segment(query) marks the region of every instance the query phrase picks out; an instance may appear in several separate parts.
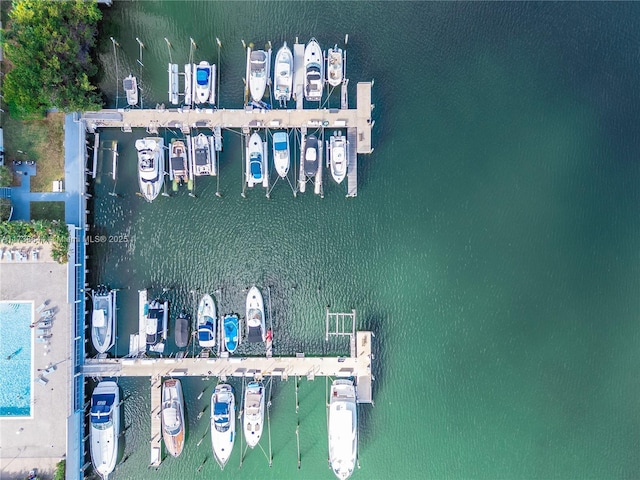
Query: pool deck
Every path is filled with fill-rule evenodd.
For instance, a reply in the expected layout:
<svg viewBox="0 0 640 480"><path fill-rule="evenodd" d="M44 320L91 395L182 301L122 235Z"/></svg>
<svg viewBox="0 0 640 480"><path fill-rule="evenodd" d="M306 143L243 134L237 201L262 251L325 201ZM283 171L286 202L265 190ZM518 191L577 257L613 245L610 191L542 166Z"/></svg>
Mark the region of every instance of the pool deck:
<svg viewBox="0 0 640 480"><path fill-rule="evenodd" d="M67 439L67 420L71 412L69 386L71 380L69 342L71 313L67 299L67 266L51 261L49 245L38 245L41 250L39 259L15 262L0 261L0 300L17 301L33 301L35 310L47 300L45 309L53 309L55 313L52 323L50 345L48 349L41 343L33 343L34 381L32 388L32 417L10 418L0 417L0 479L25 479L30 469L37 468L40 478L51 479L56 465L65 456ZM41 373L48 381L44 385L35 381ZM47 374L42 371L52 364L56 369ZM36 311L35 320L40 317Z"/></svg>

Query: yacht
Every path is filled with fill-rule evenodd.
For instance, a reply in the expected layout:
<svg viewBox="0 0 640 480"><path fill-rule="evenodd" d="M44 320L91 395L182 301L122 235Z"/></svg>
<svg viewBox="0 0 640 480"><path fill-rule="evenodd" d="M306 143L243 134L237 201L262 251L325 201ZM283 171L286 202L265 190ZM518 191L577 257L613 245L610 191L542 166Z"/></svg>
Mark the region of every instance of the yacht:
<svg viewBox="0 0 640 480"><path fill-rule="evenodd" d="M324 75L323 68L324 62L322 50L315 38L312 38L305 47L304 56L305 83L304 88L304 96L309 101L321 101L324 85Z"/></svg>
<svg viewBox="0 0 640 480"><path fill-rule="evenodd" d="M188 345L189 337L189 333L191 321L191 316L185 312L183 310L176 319L175 330L175 343L178 348L183 348Z"/></svg>
<svg viewBox="0 0 640 480"><path fill-rule="evenodd" d="M258 132L256 132L251 135L247 148L246 171L246 179L248 187L252 187L256 184L263 183L266 175L266 162L264 157L263 141Z"/></svg>
<svg viewBox="0 0 640 480"><path fill-rule="evenodd" d="M129 106L136 106L138 102L138 93L137 78L130 74L129 76L123 79L123 86L126 96L127 102Z"/></svg>
<svg viewBox="0 0 640 480"><path fill-rule="evenodd" d="M343 80L343 50L335 45L334 47L328 49L327 58L327 82L332 86L338 86Z"/></svg>
<svg viewBox="0 0 640 480"><path fill-rule="evenodd" d="M344 180L347 170L347 159L346 138L337 130L330 138L330 154L331 174L335 181L339 184Z"/></svg>
<svg viewBox="0 0 640 480"><path fill-rule="evenodd" d="M357 443L358 439L357 424L356 391L352 380L338 379L333 381L330 392L329 407L328 435L329 451L329 460L332 470L338 479L344 480L350 477L356 464L357 456Z"/></svg>
<svg viewBox="0 0 640 480"><path fill-rule="evenodd" d="M138 175L140 191L145 199L150 202L154 200L161 191L164 181L164 140L159 137L147 137L145 138L136 140L135 147L138 153Z"/></svg>
<svg viewBox="0 0 640 480"><path fill-rule="evenodd" d="M234 353L236 350L239 343L239 320L238 316L234 314L230 314L225 316L223 321L224 333L224 342L226 350L230 353Z"/></svg>
<svg viewBox="0 0 640 480"><path fill-rule="evenodd" d="M117 383L110 381L101 381L94 390L91 399L90 422L90 449L92 462L94 469L102 478L106 480L115 467L118 453L118 441L120 425L119 402L119 389Z"/></svg>
<svg viewBox="0 0 640 480"><path fill-rule="evenodd" d="M247 336L247 340L252 343L266 342L266 339L264 305L263 298L258 288L254 286L249 290L246 301Z"/></svg>
<svg viewBox="0 0 640 480"><path fill-rule="evenodd" d="M289 138L287 132L277 132L273 134L272 142L273 140L273 156L275 169L279 176L283 178L286 177L289 170L290 162Z"/></svg>
<svg viewBox="0 0 640 480"><path fill-rule="evenodd" d="M174 457L178 457L182 453L185 437L184 402L180 379L168 379L163 382L162 389L162 399L161 403L162 407L161 419L163 440L164 440L166 450Z"/></svg>
<svg viewBox="0 0 640 480"><path fill-rule="evenodd" d="M109 290L105 285L101 285L92 291L92 303L93 307L91 321L91 336L93 345L99 354L103 354L112 347L115 342L116 308L116 290Z"/></svg>
<svg viewBox="0 0 640 480"><path fill-rule="evenodd" d="M152 347L156 345L164 338L166 338L168 319L168 301L161 302L158 298L149 303L147 308L146 325L145 329L146 335L146 342L148 347Z"/></svg>
<svg viewBox="0 0 640 480"><path fill-rule="evenodd" d="M310 176L316 176L320 163L319 158L319 143L318 138L314 135L307 135L305 142L304 167L304 171L305 175Z"/></svg>
<svg viewBox="0 0 640 480"><path fill-rule="evenodd" d="M195 79L195 93L194 100L196 104L208 103L211 94L212 82L212 66L206 61L202 61L196 66Z"/></svg>
<svg viewBox="0 0 640 480"><path fill-rule="evenodd" d="M197 314L198 338L200 346L204 348L211 348L215 346L216 334L216 309L214 301L210 295L206 294L199 303Z"/></svg>
<svg viewBox="0 0 640 480"><path fill-rule="evenodd" d="M213 175L213 167L210 143L209 137L202 133L193 138L193 149L194 153L193 168L193 174L197 176Z"/></svg>
<svg viewBox="0 0 640 480"><path fill-rule="evenodd" d="M250 382L247 386L245 391L244 400L243 428L246 442L249 447L253 448L258 444L263 430L264 422L265 397L264 392L264 386L262 382Z"/></svg>
<svg viewBox="0 0 640 480"><path fill-rule="evenodd" d="M220 384L216 386L211 398L211 410L210 425L213 454L220 465L223 469L232 452L234 446L236 425L235 416L235 398L232 385L224 384Z"/></svg>
<svg viewBox="0 0 640 480"><path fill-rule="evenodd" d="M288 102L291 98L292 93L293 71L293 55L286 42L284 44L278 51L275 58L274 83L274 99L282 103Z"/></svg>
<svg viewBox="0 0 640 480"><path fill-rule="evenodd" d="M254 102L260 102L264 95L266 88L268 78L267 67L267 62L268 58L267 53L263 50L255 50L250 52L249 84L251 97Z"/></svg>
<svg viewBox="0 0 640 480"><path fill-rule="evenodd" d="M172 190L177 192L178 186L186 184L190 191L192 184L187 152L185 144L182 140L177 139L173 139L171 143L169 163L170 171L170 179L172 182Z"/></svg>

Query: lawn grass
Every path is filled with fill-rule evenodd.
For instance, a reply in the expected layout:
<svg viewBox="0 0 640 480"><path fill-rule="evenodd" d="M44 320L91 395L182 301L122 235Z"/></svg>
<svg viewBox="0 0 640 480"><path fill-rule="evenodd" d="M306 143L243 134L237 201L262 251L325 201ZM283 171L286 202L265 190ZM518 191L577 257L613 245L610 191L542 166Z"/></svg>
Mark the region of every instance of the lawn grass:
<svg viewBox="0 0 640 480"><path fill-rule="evenodd" d="M32 201L30 204L30 216L31 220L59 220L64 222L65 218L65 203L61 201L41 201L36 202Z"/></svg>

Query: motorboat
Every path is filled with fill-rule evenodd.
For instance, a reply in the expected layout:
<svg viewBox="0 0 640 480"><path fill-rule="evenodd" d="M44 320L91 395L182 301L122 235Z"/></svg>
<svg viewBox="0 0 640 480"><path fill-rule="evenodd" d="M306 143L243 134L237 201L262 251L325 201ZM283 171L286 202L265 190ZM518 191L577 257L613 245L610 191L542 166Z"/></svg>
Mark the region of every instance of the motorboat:
<svg viewBox="0 0 640 480"><path fill-rule="evenodd" d="M90 448L91 458L94 469L103 479L107 479L109 474L114 470L116 464L118 452L118 442L120 426L120 397L118 385L112 381L102 381L95 388L91 398L90 421Z"/></svg>
<svg viewBox="0 0 640 480"><path fill-rule="evenodd" d="M249 447L254 448L258 443L262 434L264 423L264 417L265 401L264 386L262 382L249 382L245 390L244 399L244 404L243 427L245 439Z"/></svg>
<svg viewBox="0 0 640 480"><path fill-rule="evenodd" d="M292 93L293 71L293 55L286 42L284 44L278 51L275 58L274 83L274 99L283 103L288 102L291 98Z"/></svg>
<svg viewBox="0 0 640 480"><path fill-rule="evenodd" d="M92 291L92 303L93 307L91 321L91 336L93 345L98 353L103 354L112 347L115 342L116 308L116 290L109 290L105 285L101 285Z"/></svg>
<svg viewBox="0 0 640 480"><path fill-rule="evenodd" d="M206 293L199 303L197 314L198 339L200 347L207 348L211 348L215 346L216 336L216 307L212 297Z"/></svg>
<svg viewBox="0 0 640 480"><path fill-rule="evenodd" d="M343 80L343 50L336 45L332 48L329 48L327 54L327 82L332 86L338 86Z"/></svg>
<svg viewBox="0 0 640 480"><path fill-rule="evenodd" d="M273 156L275 169L279 176L283 178L287 176L289 170L290 162L289 135L285 132L281 132L274 132L272 139L273 143Z"/></svg>
<svg viewBox="0 0 640 480"><path fill-rule="evenodd" d="M158 344L162 339L166 338L168 319L168 301L163 301L156 299L149 303L147 309L146 324L145 329L147 346L152 347Z"/></svg>
<svg viewBox="0 0 640 480"><path fill-rule="evenodd" d="M329 451L329 462L334 473L339 480L344 480L350 477L356 464L358 435L357 424L356 391L352 380L338 379L333 381L330 392L329 407L328 435Z"/></svg>
<svg viewBox="0 0 640 480"><path fill-rule="evenodd" d="M264 306L263 298L258 288L254 286L248 292L246 303L247 337L248 342L254 343L265 342L266 336Z"/></svg>
<svg viewBox="0 0 640 480"><path fill-rule="evenodd" d="M239 343L239 320L238 316L234 314L230 314L225 316L223 321L224 341L225 346L226 350L230 353L234 353L236 350Z"/></svg>
<svg viewBox="0 0 640 480"><path fill-rule="evenodd" d="M181 140L177 139L173 139L171 143L169 163L170 171L170 179L172 182L172 190L177 192L178 186L186 184L191 191L192 185L191 176L190 172L186 144Z"/></svg>
<svg viewBox="0 0 640 480"><path fill-rule="evenodd" d="M135 147L138 153L138 175L140 191L145 199L150 202L154 200L161 191L164 181L164 175L165 171L164 164L164 140L159 137L148 137L136 140Z"/></svg>
<svg viewBox="0 0 640 480"><path fill-rule="evenodd" d="M193 168L193 174L197 176L213 175L213 166L210 143L209 137L202 133L201 133L193 138L193 149L194 153Z"/></svg>
<svg viewBox="0 0 640 480"><path fill-rule="evenodd" d="M175 343L178 348L183 348L187 346L190 337L189 333L191 321L191 317L187 312L182 311L176 319L175 330Z"/></svg>
<svg viewBox="0 0 640 480"><path fill-rule="evenodd" d="M304 165L304 171L305 175L310 176L316 175L320 164L319 155L319 143L318 138L314 135L307 135L305 142Z"/></svg>
<svg viewBox="0 0 640 480"><path fill-rule="evenodd" d="M247 151L247 159L246 178L248 187L252 187L256 184L263 183L266 173L266 162L264 158L264 150L262 138L260 137L259 133L255 132L250 136Z"/></svg>
<svg viewBox="0 0 640 480"><path fill-rule="evenodd" d="M323 68L324 62L323 53L316 39L312 38L307 44L304 51L304 65L305 75L304 96L309 101L321 101L324 85L324 73Z"/></svg>
<svg viewBox="0 0 640 480"><path fill-rule="evenodd" d="M211 94L212 82L212 66L206 61L202 61L196 66L195 79L195 93L194 100L196 104L208 103Z"/></svg>
<svg viewBox="0 0 640 480"><path fill-rule="evenodd" d="M339 184L343 181L346 175L348 162L347 159L346 138L337 130L330 138L330 154L331 174L335 181Z"/></svg>
<svg viewBox="0 0 640 480"><path fill-rule="evenodd" d="M129 76L123 79L123 86L126 96L127 102L129 106L136 106L138 103L138 91L137 78L130 74Z"/></svg>
<svg viewBox="0 0 640 480"><path fill-rule="evenodd" d="M251 97L254 102L260 102L264 95L268 79L268 72L267 68L268 54L263 50L254 50L250 52L249 85Z"/></svg>
<svg viewBox="0 0 640 480"><path fill-rule="evenodd" d="M162 434L166 450L174 457L178 457L182 452L184 446L185 436L184 405L183 393L180 380L174 379L167 379L162 383L161 402L162 407L161 414Z"/></svg>
<svg viewBox="0 0 640 480"><path fill-rule="evenodd" d="M232 452L234 446L236 425L235 416L236 407L235 404L235 397L232 386L227 384L220 384L216 386L211 398L211 411L210 424L212 447L214 456L223 469Z"/></svg>

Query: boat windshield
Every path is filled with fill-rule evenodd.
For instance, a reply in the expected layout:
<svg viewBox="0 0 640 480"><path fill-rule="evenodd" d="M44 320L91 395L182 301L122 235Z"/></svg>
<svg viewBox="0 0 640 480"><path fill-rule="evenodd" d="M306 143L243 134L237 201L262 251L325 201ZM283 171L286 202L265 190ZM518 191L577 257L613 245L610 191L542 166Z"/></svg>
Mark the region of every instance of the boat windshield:
<svg viewBox="0 0 640 480"><path fill-rule="evenodd" d="M92 416L92 420L91 423L93 428L97 430L106 430L112 427L113 427L113 420L110 418L107 420L101 423L96 422Z"/></svg>
<svg viewBox="0 0 640 480"><path fill-rule="evenodd" d="M274 145L276 150L283 151L285 151L287 148L287 143L285 142L275 142Z"/></svg>
<svg viewBox="0 0 640 480"><path fill-rule="evenodd" d="M228 430L230 425L229 420L229 407L227 403L221 402L216 402L214 405L214 423L216 430L220 432L224 432Z"/></svg>
<svg viewBox="0 0 640 480"><path fill-rule="evenodd" d="M317 158L317 153L316 148L310 147L306 150L305 156L305 160L312 162L315 162Z"/></svg>
<svg viewBox="0 0 640 480"><path fill-rule="evenodd" d="M262 322L262 314L260 310L258 309L253 308L249 310L248 317L248 322L249 326L261 326Z"/></svg>

